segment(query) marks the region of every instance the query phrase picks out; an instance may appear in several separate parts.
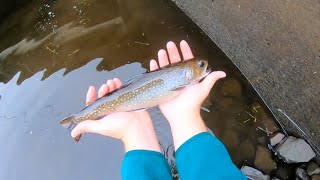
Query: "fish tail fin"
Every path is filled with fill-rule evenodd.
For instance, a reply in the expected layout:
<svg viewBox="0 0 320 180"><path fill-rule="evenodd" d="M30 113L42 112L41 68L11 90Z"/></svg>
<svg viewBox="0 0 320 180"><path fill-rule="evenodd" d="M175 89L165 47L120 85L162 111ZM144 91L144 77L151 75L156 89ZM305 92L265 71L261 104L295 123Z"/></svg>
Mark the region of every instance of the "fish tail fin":
<svg viewBox="0 0 320 180"><path fill-rule="evenodd" d="M68 128L68 129L70 132L76 127L78 123L76 121L76 117L74 116L70 116L60 121L60 123L63 127ZM81 134L77 136L73 139L77 142L80 140L81 136Z"/></svg>

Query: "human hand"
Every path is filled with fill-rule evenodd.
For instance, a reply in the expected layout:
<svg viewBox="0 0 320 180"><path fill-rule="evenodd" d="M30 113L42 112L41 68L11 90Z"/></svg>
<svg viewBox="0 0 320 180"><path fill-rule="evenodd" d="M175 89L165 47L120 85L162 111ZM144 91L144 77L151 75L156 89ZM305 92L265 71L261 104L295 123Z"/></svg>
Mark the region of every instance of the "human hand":
<svg viewBox="0 0 320 180"><path fill-rule="evenodd" d="M211 73L200 83L198 83L184 89L179 96L168 102L159 105L162 112L166 117L170 121L179 120L183 114L184 114L190 117L194 117L200 114L200 109L203 102L208 95L209 95L210 91L217 80L226 76L226 74L222 71L216 71ZM173 64L181 61L180 55L176 46L173 42L168 42L167 45L168 56L166 51L162 49L158 51L158 60L160 67L166 66L170 63ZM183 40L180 42L180 46L183 57L183 61L189 60L194 58L191 50L187 42ZM159 68L155 60L150 60L150 69L151 71L155 70Z"/></svg>
<svg viewBox="0 0 320 180"><path fill-rule="evenodd" d="M210 91L217 80L226 76L226 74L222 71L216 71L209 74L201 83L197 83L182 90L182 92L175 98L167 102L163 103L159 105L161 111L167 119L170 125L172 132L174 144L176 150L185 142L193 136L202 132L206 132L207 128L204 123L200 115L200 109L203 102L208 95L209 95ZM173 64L181 61L180 55L176 46L173 42L168 42L167 45L168 56L166 50L159 50L158 55L158 60L160 67L166 66L170 63ZM181 41L180 46L184 61L192 59L194 57L190 48L186 41ZM152 71L160 68L155 60L150 60L150 70Z"/></svg>
<svg viewBox="0 0 320 180"><path fill-rule="evenodd" d="M137 149L143 149L156 151L160 152L160 148L154 132L152 122L149 113L146 111L135 111L131 112L122 112L114 113L110 114L99 120L90 120L84 121L80 123L72 130L71 134L72 138L84 133L95 133L111 137L122 140L124 142L126 151ZM112 80L108 80L106 84L103 84L100 88L98 92L98 98L99 98L120 88L122 84L118 77ZM94 86L90 86L87 93L86 100L86 104L87 106L93 102L97 99L96 93L96 89Z"/></svg>

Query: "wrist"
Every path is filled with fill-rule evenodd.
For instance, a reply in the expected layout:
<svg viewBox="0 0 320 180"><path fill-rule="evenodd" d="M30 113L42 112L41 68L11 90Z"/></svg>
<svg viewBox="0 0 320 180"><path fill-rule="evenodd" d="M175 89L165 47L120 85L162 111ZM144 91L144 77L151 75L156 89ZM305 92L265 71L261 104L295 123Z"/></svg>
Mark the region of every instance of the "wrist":
<svg viewBox="0 0 320 180"><path fill-rule="evenodd" d="M143 119L134 119L132 123L128 129L126 131L121 139L124 143L125 151L126 152L133 150L148 150L152 151L161 152L159 144L156 136L150 116L148 116L148 118L144 117Z"/></svg>
<svg viewBox="0 0 320 180"><path fill-rule="evenodd" d="M198 112L194 112L188 113L190 112L182 113L176 113L176 115L174 115L168 116L168 121L170 125L173 136L175 149L177 150L181 145L189 139L198 134L203 132L207 132L207 128L202 118L201 119L200 111Z"/></svg>

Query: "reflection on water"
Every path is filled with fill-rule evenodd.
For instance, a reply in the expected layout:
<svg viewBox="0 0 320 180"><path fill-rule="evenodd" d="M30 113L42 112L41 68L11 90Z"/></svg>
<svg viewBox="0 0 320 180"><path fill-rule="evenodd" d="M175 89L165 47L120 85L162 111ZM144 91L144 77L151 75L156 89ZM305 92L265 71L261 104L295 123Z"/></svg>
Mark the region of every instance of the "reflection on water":
<svg viewBox="0 0 320 180"><path fill-rule="evenodd" d="M228 78L218 83L204 105L212 112L203 112L203 116L208 126L226 145L236 165L251 164L254 157L258 137L265 137L265 132L261 130L277 128L256 95L237 69L232 65L230 61L210 40L207 36L169 1L165 0L160 1L142 0L135 1L123 0L65 0L59 0L48 3L41 1L33 1L11 14L8 18L1 20L0 29L0 144L0 179L120 179L120 167L124 152L122 145L119 141L97 135L85 135L80 143L74 143L68 132L59 125L60 119L83 108L85 94L89 85L99 86L108 79L116 77L125 80L137 74L145 72L150 59L155 58L158 49L164 47L168 39L178 42L182 39L186 39L194 50L196 57L206 57L215 69L225 70L228 74ZM149 110L153 118L159 140L168 156L172 155L172 144L170 128L157 108Z"/></svg>

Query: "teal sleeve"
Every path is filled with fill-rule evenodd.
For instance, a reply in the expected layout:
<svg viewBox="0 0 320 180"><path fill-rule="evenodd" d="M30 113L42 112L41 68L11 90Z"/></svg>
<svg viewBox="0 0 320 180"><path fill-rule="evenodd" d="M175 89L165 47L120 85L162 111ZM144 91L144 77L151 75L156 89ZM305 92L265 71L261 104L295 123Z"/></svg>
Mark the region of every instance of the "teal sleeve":
<svg viewBox="0 0 320 180"><path fill-rule="evenodd" d="M179 176L180 176L181 180L193 180L197 179L206 180L226 179L239 180L246 180L245 176L242 173L233 163L225 147L219 140L209 133L205 132L204 133L200 133L194 136L188 140L180 146L176 153L176 164Z"/></svg>
<svg viewBox="0 0 320 180"><path fill-rule="evenodd" d="M122 180L172 180L171 170L166 159L165 158L161 153L153 151L143 150L133 150L126 153L124 159L122 163L121 172Z"/></svg>

